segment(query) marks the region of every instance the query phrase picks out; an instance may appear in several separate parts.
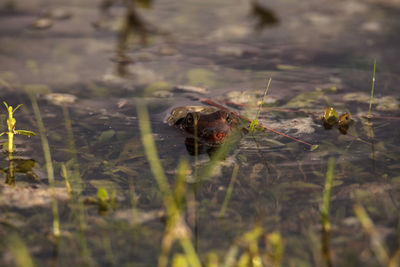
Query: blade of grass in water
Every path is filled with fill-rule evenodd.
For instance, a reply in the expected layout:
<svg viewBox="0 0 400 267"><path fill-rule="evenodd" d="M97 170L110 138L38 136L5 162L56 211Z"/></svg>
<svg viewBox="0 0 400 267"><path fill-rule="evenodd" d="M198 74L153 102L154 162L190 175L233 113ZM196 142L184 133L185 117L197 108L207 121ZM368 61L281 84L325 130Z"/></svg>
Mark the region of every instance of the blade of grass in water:
<svg viewBox="0 0 400 267"><path fill-rule="evenodd" d="M23 267L33 267L34 265L33 260L29 253L28 249L26 245L20 237L16 234L11 234L10 236L6 238L6 243L7 245L14 257L16 266Z"/></svg>
<svg viewBox="0 0 400 267"><path fill-rule="evenodd" d="M235 183L239 168L239 165L235 164L235 166L232 173L231 180L228 187L225 198L220 211L219 216L219 217L223 217L225 213L226 208L229 202L233 189L234 183Z"/></svg>
<svg viewBox="0 0 400 267"><path fill-rule="evenodd" d="M51 157L50 149L47 137L45 128L36 99L35 94L28 92L28 94L32 104L33 111L35 115L40 134L43 151L45 160L45 164L47 172L50 189L52 193L52 202L53 224L53 233L57 238L60 234L60 227L58 211L57 201L55 197L54 186L54 170Z"/></svg>
<svg viewBox="0 0 400 267"><path fill-rule="evenodd" d="M217 150L213 153L211 158L209 162L203 167L199 170L199 181L202 181L210 178L210 176L217 166L226 156L229 152L233 149L235 140L237 140L238 135L242 134L240 133L241 129L235 129L227 138Z"/></svg>
<svg viewBox="0 0 400 267"><path fill-rule="evenodd" d="M363 206L357 203L354 207L354 211L362 227L366 233L370 236L370 240L371 248L378 260L382 266L386 266L388 264L389 260L388 254L386 249L382 243L381 237L379 235L372 221L365 210Z"/></svg>
<svg viewBox="0 0 400 267"><path fill-rule="evenodd" d="M150 168L161 192L163 197L167 197L167 196L171 195L165 174L162 166L159 160L157 151L151 132L150 121L149 117L148 112L144 104L137 100L137 109L139 121L139 126L141 134L142 140L146 155L150 165Z"/></svg>
<svg viewBox="0 0 400 267"><path fill-rule="evenodd" d="M262 105L263 105L265 97L268 91L272 78L269 78L269 80L265 91L261 102L258 109L257 114L255 119L251 121L251 123L249 127L250 133L254 133L256 131L256 127L260 125L259 124L258 120Z"/></svg>
<svg viewBox="0 0 400 267"><path fill-rule="evenodd" d="M265 98L267 93L269 89L269 88L272 78L270 77L265 91L261 102L259 106L257 114L255 119L257 120L259 116L261 109L261 108L264 103Z"/></svg>
<svg viewBox="0 0 400 267"><path fill-rule="evenodd" d="M323 197L323 204L321 210L321 220L323 228L325 228L328 232L330 229L329 215L330 211L330 201L332 185L334 174L335 159L332 156L329 160L328 165L328 169L326 175L326 180Z"/></svg>
<svg viewBox="0 0 400 267"><path fill-rule="evenodd" d="M70 196L72 192L69 180L69 176L68 172L64 163L62 163L61 166L62 176L64 177L67 191Z"/></svg>
<svg viewBox="0 0 400 267"><path fill-rule="evenodd" d="M139 121L139 126L146 156L149 162L152 173L155 178L167 209L168 213L168 219L166 229L162 243L162 250L159 259L158 267L159 266L163 267L168 265L168 254L172 245L175 240L179 240L180 243L185 253L186 258L190 266L195 267L200 267L201 265L200 261L190 239L190 234L180 210L181 205L179 203L183 197L180 186L184 180L187 166L183 161L178 168L178 176L177 174L178 187L174 199L174 195L170 189L164 171L161 164L151 132L150 121L147 109L145 105L139 101L137 101L137 109Z"/></svg>
<svg viewBox="0 0 400 267"><path fill-rule="evenodd" d="M328 162L328 169L326 175L326 179L323 197L323 202L321 208L321 222L322 226L321 241L322 254L327 266L329 267L332 266L332 259L331 255L329 241L330 243L330 219L329 219L331 200L331 192L334 176L335 158L331 157Z"/></svg>
<svg viewBox="0 0 400 267"><path fill-rule="evenodd" d="M371 116L371 110L373 97L374 91L375 77L376 63L376 59L374 59L373 76L372 81L372 85L370 99L369 105L368 118L372 117Z"/></svg>
<svg viewBox="0 0 400 267"><path fill-rule="evenodd" d="M77 155L78 153L75 146L74 138L72 128L72 124L68 109L64 104L62 107L65 122L65 126L67 137L67 146L70 153L67 157L71 157L72 170L69 172L65 167L65 174L70 178L69 174L72 173L71 177L72 179L66 179L67 181L71 180L72 184L71 192L74 200L78 208L77 216L79 221L79 226L80 234L79 232L80 253L82 257L86 263L90 264L92 260L91 258L91 254L87 246L86 231L85 213L83 201L81 199L81 194L83 190L82 185L82 180L80 172L80 168Z"/></svg>

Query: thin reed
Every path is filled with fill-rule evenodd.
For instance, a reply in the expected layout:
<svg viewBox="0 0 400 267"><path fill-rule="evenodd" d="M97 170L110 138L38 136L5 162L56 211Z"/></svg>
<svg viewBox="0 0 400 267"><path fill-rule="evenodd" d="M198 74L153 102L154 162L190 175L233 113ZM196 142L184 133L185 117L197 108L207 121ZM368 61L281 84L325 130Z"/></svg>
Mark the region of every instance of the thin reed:
<svg viewBox="0 0 400 267"><path fill-rule="evenodd" d="M372 117L371 116L371 110L373 98L375 82L375 78L376 64L376 57L374 60L373 72L372 83L370 99L369 103L368 118Z"/></svg>
<svg viewBox="0 0 400 267"><path fill-rule="evenodd" d="M55 237L60 237L60 224L59 219L57 202L54 189L55 185L54 178L54 170L51 156L49 143L47 137L46 130L41 116L40 111L36 98L34 94L28 91L28 95L31 101L34 114L36 119L40 134L42 147L44 155L46 168L51 192L52 192L52 203L53 225L53 233Z"/></svg>

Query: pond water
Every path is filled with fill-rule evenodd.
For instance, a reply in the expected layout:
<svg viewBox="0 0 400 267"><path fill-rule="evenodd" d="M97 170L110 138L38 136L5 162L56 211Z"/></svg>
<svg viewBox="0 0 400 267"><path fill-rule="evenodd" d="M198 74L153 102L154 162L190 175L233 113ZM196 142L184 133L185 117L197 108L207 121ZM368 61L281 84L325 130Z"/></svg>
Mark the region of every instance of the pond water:
<svg viewBox="0 0 400 267"><path fill-rule="evenodd" d="M379 266L398 261L400 245L400 196L400 113L399 109L400 59L400 3L394 0L310 1L191 0L187 1L160 0L156 1L84 1L8 0L0 3L0 99L13 107L23 104L14 114L17 128L37 132L35 137L14 136L16 149L12 157L4 152L0 165L3 175L0 197L0 265L7 266L35 264L39 266L68 266L72 264L102 266L156 266L166 241L166 206L149 161L156 158L143 148L137 104L144 104L149 113L152 134L163 169L172 189L177 183L177 166L185 159L188 163L184 183L186 189L181 213L195 251L204 265L211 252L223 263L229 253L238 248L237 256L249 250L255 267L254 248L243 240L245 234L261 227L263 233L255 243L264 263L274 264L274 249L271 233L279 233L284 248L282 266ZM281 133L266 131L244 135L219 162L206 154L190 156L185 145L185 135L176 127L169 126L165 121L172 109L179 106L206 105L212 101L254 120L269 78L273 78L258 119L260 123ZM43 141L33 107L36 100L39 107L50 149L53 166L61 234L58 240L52 234L53 216ZM329 158L335 160L330 212L330 235L323 234L320 216ZM321 118L327 105L352 115L352 123L344 136L335 127L325 130ZM367 120L374 65L376 59L376 78L371 120ZM116 194L113 203L99 203L98 191ZM171 260L184 251L179 242L175 242L167 256ZM1 130L6 131L7 109L2 107ZM365 210L374 225L368 225L360 210ZM67 193L65 177L69 178L72 194ZM222 217L221 212L226 196L230 197ZM238 171L233 183L232 173ZM210 162L216 165L211 172Z"/></svg>

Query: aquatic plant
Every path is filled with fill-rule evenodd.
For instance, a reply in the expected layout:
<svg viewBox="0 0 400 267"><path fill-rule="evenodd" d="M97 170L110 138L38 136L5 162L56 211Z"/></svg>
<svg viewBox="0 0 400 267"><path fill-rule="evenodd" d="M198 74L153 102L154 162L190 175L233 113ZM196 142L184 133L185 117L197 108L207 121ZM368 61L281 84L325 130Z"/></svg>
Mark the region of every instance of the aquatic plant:
<svg viewBox="0 0 400 267"><path fill-rule="evenodd" d="M376 59L374 59L373 73L372 82L371 92L369 104L368 116L370 119L371 115L371 111L373 96L374 92L375 78L376 63Z"/></svg>
<svg viewBox="0 0 400 267"><path fill-rule="evenodd" d="M162 267L168 265L168 255L173 243L178 240L185 254L185 260L189 266L200 267L201 265L200 261L192 243L190 231L183 218L184 217L181 210L183 198L184 188L182 188L187 168L187 164L183 160L178 167L177 178L177 185L174 191L171 190L166 176L160 161L154 141L151 132L149 115L144 104L137 101L137 108L139 120L139 127L146 156L150 164L150 168L157 183L167 211L167 224L161 246L161 251L158 262L158 266Z"/></svg>
<svg viewBox="0 0 400 267"><path fill-rule="evenodd" d="M9 153L13 153L14 149L14 135L18 134L23 135L30 137L35 135L35 133L31 131L23 130L15 130L16 120L14 116L15 111L19 109L22 105L22 104L18 105L15 109L11 106L9 106L5 101L3 102L6 107L8 112L8 116L7 121L8 130L9 131L0 133L0 136L7 134L8 136L8 142L4 143L2 147L7 147L8 154Z"/></svg>
<svg viewBox="0 0 400 267"><path fill-rule="evenodd" d="M223 217L228 204L232 194L234 183L235 183L239 168L239 165L235 164L235 166L233 170L231 179L227 190L225 198L220 211L219 216L219 217Z"/></svg>
<svg viewBox="0 0 400 267"><path fill-rule="evenodd" d="M33 93L28 93L32 104L33 111L35 115L39 130L46 166L49 184L52 191L52 203L53 225L53 234L56 238L60 236L60 223L59 219L57 201L55 197L55 193L54 189L55 185L54 178L54 170L51 157L50 148L46 133L45 127L41 116L39 107L37 102L36 97Z"/></svg>
<svg viewBox="0 0 400 267"><path fill-rule="evenodd" d="M259 126L258 118L261 110L262 105L263 107L265 97L268 91L272 78L270 77L265 91L261 102L259 105L259 106L256 117L253 121L252 119L250 126L249 127L250 134L251 133L257 132L256 131Z"/></svg>
<svg viewBox="0 0 400 267"><path fill-rule="evenodd" d="M320 209L321 222L322 226L321 242L322 246L322 254L328 266L332 266L332 262L329 244L330 238L330 229L331 231L330 219L331 193L333 182L334 176L335 158L331 157L328 162L328 169L326 174L326 178L324 191L323 196L323 202Z"/></svg>

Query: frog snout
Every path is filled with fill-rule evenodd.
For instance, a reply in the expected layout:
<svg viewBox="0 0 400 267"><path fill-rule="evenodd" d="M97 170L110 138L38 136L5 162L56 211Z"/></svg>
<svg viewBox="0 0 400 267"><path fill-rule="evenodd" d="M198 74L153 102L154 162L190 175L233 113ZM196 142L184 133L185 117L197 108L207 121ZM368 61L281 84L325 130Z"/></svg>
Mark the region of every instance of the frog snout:
<svg viewBox="0 0 400 267"><path fill-rule="evenodd" d="M226 133L221 131L217 132L216 131L213 135L213 139L218 142L222 142L225 138L226 137Z"/></svg>
<svg viewBox="0 0 400 267"><path fill-rule="evenodd" d="M207 129L202 132L200 136L204 139L211 143L222 143L226 137L228 133L228 129Z"/></svg>

